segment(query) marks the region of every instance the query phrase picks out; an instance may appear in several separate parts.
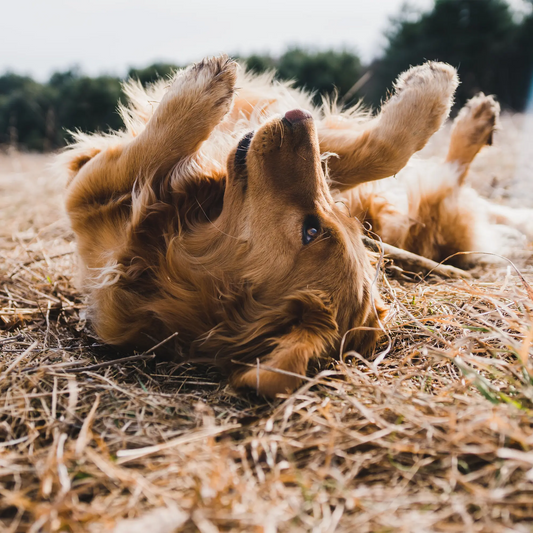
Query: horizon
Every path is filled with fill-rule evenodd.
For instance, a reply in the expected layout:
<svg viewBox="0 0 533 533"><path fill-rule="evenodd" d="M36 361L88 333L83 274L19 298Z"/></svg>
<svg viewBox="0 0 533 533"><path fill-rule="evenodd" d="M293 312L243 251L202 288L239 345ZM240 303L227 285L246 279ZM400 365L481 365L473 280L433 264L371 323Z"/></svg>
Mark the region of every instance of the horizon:
<svg viewBox="0 0 533 533"><path fill-rule="evenodd" d="M326 11L316 0L303 5L301 1L271 0L266 4L253 0L243 9L239 0L226 0L223 5L215 0L199 0L193 5L170 4L165 0L95 0L90 4L65 0L53 0L43 3L32 0L22 0L3 9L3 28L0 24L0 47L10 52L0 56L0 75L8 72L30 76L40 82L47 81L53 73L77 68L84 74L91 76L107 75L124 77L130 68L142 68L157 62L171 63L183 66L207 56L223 53L241 57L258 54L278 56L291 47L299 47L311 50L347 50L356 54L367 64L382 53L386 41L385 32L390 26L390 21L407 4L422 12L431 8L435 0L381 0L373 5L360 0L331 0ZM528 12L533 6L524 0L506 0L517 14ZM8 24L14 20L24 20L24 25ZM123 26L130 29L121 36Z"/></svg>
<svg viewBox="0 0 533 533"><path fill-rule="evenodd" d="M166 0L95 0L90 4L60 0L38 3L33 0L23 0L4 9L4 26L0 34L0 47L11 52L0 57L0 73L13 72L45 82L53 73L77 67L86 75L125 75L129 68L139 68L159 61L184 65L210 55L226 53L243 57L254 53L278 55L292 46L314 49L347 49L359 55L364 62L370 62L382 51L385 40L384 35L391 17L399 13L405 0L380 0L379 4L368 4L359 0L332 0L325 11L322 3L287 2L283 0L271 0L267 5L253 0L244 10L238 0L226 0L223 6L214 0L201 0L194 5L169 4ZM433 0L413 0L409 3L422 11L431 7ZM8 25L9 20L24 20L24 25ZM128 33L120 34L122 27L129 27Z"/></svg>

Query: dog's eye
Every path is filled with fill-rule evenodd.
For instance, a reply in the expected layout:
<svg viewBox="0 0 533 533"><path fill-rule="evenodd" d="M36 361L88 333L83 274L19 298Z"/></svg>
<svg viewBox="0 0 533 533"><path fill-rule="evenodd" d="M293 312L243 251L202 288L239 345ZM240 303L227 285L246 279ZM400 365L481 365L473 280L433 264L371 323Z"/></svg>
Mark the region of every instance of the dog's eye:
<svg viewBox="0 0 533 533"><path fill-rule="evenodd" d="M302 241L304 245L308 244L314 240L320 233L320 222L316 216L312 215L308 215L305 219L302 228Z"/></svg>

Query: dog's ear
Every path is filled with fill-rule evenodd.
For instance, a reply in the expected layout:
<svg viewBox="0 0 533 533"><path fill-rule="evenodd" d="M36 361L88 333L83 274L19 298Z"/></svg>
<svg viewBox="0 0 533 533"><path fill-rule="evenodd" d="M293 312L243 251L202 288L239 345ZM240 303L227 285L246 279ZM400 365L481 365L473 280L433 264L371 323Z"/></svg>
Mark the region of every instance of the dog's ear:
<svg viewBox="0 0 533 533"><path fill-rule="evenodd" d="M123 148L123 141L119 135L85 134L87 133L77 132L69 132L72 137L72 143L67 146L55 159L54 166L56 173L66 177L66 184L69 185L83 167L99 154L104 151L111 157L115 157L121 153Z"/></svg>
<svg viewBox="0 0 533 533"><path fill-rule="evenodd" d="M68 165L68 169L71 175L77 174L82 167L96 155L101 151L93 147L85 152L73 154L71 159Z"/></svg>
<svg viewBox="0 0 533 533"><path fill-rule="evenodd" d="M312 292L306 293L301 292L286 300L283 311L285 316L279 318L277 324L283 323L290 324L281 335L267 339L270 350L269 354L254 361L247 360L247 368L241 370L237 364L230 380L232 386L238 389L243 388L255 389L258 394L274 398L279 393L286 393L292 391L299 386L306 372L309 361L324 354L331 349L337 339L338 327L331 309L321 296Z"/></svg>
<svg viewBox="0 0 533 533"><path fill-rule="evenodd" d="M306 331L298 328L278 340L277 345L273 352L262 360L258 359L256 368L250 367L244 371L234 373L230 380L232 386L237 389L247 388L254 389L258 394L269 397L274 397L280 393L290 393L300 385L305 374L310 360L321 355L327 347L323 337L314 335Z"/></svg>
<svg viewBox="0 0 533 533"><path fill-rule="evenodd" d="M74 145L70 145L67 149L57 156L54 165L56 172L61 175L66 177L66 184L68 185L74 178L85 164L101 152L101 148L96 146L92 146L87 142L78 141L78 144ZM84 136L84 141L88 140L91 136L88 135ZM82 133L78 136L81 137Z"/></svg>

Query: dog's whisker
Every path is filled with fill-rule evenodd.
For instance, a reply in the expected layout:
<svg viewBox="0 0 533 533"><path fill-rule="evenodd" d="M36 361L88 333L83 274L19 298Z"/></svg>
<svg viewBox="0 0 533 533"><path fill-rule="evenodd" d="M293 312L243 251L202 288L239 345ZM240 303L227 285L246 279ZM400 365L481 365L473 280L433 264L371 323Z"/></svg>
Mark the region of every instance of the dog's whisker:
<svg viewBox="0 0 533 533"><path fill-rule="evenodd" d="M331 238L332 236L329 234L328 234L320 237L311 243L306 247L311 248L322 242Z"/></svg>
<svg viewBox="0 0 533 533"><path fill-rule="evenodd" d="M210 219L200 203L196 197L195 200L200 209L209 223L220 233L228 237L236 240L240 240L239 238L231 235L227 233L222 230L213 222Z"/></svg>

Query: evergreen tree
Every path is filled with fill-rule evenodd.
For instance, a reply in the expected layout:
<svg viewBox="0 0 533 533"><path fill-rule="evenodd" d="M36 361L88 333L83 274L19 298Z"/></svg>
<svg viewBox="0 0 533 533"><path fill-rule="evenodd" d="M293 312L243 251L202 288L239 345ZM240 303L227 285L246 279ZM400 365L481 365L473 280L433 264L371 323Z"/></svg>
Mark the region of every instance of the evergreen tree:
<svg viewBox="0 0 533 533"><path fill-rule="evenodd" d="M322 95L331 95L336 91L341 97L345 95L359 79L364 71L359 57L354 53L347 51L336 51L332 50L315 52L299 48L290 48L279 59L275 59L270 56L253 55L245 59L248 68L255 72L263 72L269 70L274 70L278 79L295 81L295 86L315 93L315 102L320 103Z"/></svg>
<svg viewBox="0 0 533 533"><path fill-rule="evenodd" d="M117 110L117 105L122 95L121 82L118 78L108 76L90 77L81 75L75 70L65 72L56 74L51 77L49 84L53 91L56 120L59 127L58 135L60 139L65 137L67 130L79 129L86 132L105 131L112 129L118 129L123 125Z"/></svg>
<svg viewBox="0 0 533 533"><path fill-rule="evenodd" d="M179 68L177 65L166 63L156 63L144 68L131 68L128 73L128 78L137 79L145 86L161 78L168 78L173 75L175 71Z"/></svg>
<svg viewBox="0 0 533 533"><path fill-rule="evenodd" d="M348 96L348 103L364 96L367 103L378 104L397 75L411 66L430 60L446 61L459 69L461 81L456 97L459 105L480 90L496 94L503 106L515 110L523 110L529 102L533 106L533 0L523 0L532 4L532 9L519 20L505 0L436 0L431 10L422 13L405 6L392 21L387 35L387 44L382 56L365 70L357 54L347 51L312 51L293 47L279 57L255 54L244 59L249 69L258 72L275 69L278 79L293 80L296 86L315 92L315 102L320 104L321 96L337 92L341 98ZM122 127L116 107L122 97L121 78L109 76L88 77L73 69L54 74L47 83L39 83L26 76L9 73L0 76L0 145L11 145L32 150L49 150L65 145L68 130L105 131ZM167 63L155 63L144 68L131 69L127 76L138 79L145 85L161 77L166 78L178 67ZM363 75L369 79L354 95L352 88Z"/></svg>
<svg viewBox="0 0 533 533"><path fill-rule="evenodd" d="M369 92L370 99L376 102L385 95L382 88L388 87L398 74L413 65L419 64L427 60L437 60L449 63L457 68L462 82L457 93L457 101L461 104L480 90L497 94L502 102L512 105L515 101L515 90L508 62L509 54L517 28L512 12L505 0L436 0L433 9L418 16L413 16L413 11L404 7L400 15L392 21L392 27L387 33L388 42L382 59L375 62L371 67L373 78Z"/></svg>

